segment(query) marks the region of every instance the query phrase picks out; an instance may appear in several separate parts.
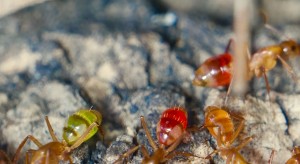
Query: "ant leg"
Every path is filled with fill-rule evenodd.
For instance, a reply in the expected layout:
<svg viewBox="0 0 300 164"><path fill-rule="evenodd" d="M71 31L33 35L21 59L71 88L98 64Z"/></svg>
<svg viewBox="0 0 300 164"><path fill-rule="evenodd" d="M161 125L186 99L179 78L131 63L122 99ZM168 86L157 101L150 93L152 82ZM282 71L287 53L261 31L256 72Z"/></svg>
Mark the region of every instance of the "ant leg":
<svg viewBox="0 0 300 164"><path fill-rule="evenodd" d="M208 127L204 125L201 126L200 127L196 126L189 127L185 130L189 133L190 132L198 132L203 130Z"/></svg>
<svg viewBox="0 0 300 164"><path fill-rule="evenodd" d="M207 156L206 155L205 159L212 159L213 156L217 153L221 151L221 149L217 149L219 150L215 150Z"/></svg>
<svg viewBox="0 0 300 164"><path fill-rule="evenodd" d="M71 146L69 151L70 151L78 147L79 146L84 142L86 137L94 127L98 126L99 128L99 125L95 122L93 122L87 129L80 137L75 143Z"/></svg>
<svg viewBox="0 0 300 164"><path fill-rule="evenodd" d="M5 152L1 150L0 151L0 162L1 164L4 160L4 163L11 163L9 158Z"/></svg>
<svg viewBox="0 0 300 164"><path fill-rule="evenodd" d="M70 164L73 164L73 161L71 157L70 156L69 154L67 157L67 158Z"/></svg>
<svg viewBox="0 0 300 164"><path fill-rule="evenodd" d="M267 93L269 100L271 99L270 94L270 87L269 82L267 77L266 72L264 67L261 67L260 69L262 72L265 82L267 90Z"/></svg>
<svg viewBox="0 0 300 164"><path fill-rule="evenodd" d="M286 39L290 39L289 37L285 35L277 29L271 25L267 23L268 21L267 15L266 15L265 11L261 10L259 11L261 12L259 12L263 19L264 23L264 27L274 33L280 36L284 36Z"/></svg>
<svg viewBox="0 0 300 164"><path fill-rule="evenodd" d="M122 159L126 158L133 153L138 150L139 146L139 145L136 146L130 149L119 157L114 163L115 164L123 162L122 161Z"/></svg>
<svg viewBox="0 0 300 164"><path fill-rule="evenodd" d="M150 132L145 121L145 118L142 116L140 117L142 126L144 129L148 140L151 146L153 147L154 151L157 150L157 146L154 141L150 134Z"/></svg>
<svg viewBox="0 0 300 164"><path fill-rule="evenodd" d="M243 129L245 120L243 119L241 120L239 121L241 121L238 127L234 133L232 138L230 142L231 145L237 137L241 131ZM235 118L234 114L233 117Z"/></svg>
<svg viewBox="0 0 300 164"><path fill-rule="evenodd" d="M141 151L144 157L144 160L146 157L146 159L150 158L150 156L147 150L143 144L141 147Z"/></svg>
<svg viewBox="0 0 300 164"><path fill-rule="evenodd" d="M243 143L241 143L235 148L237 152L238 151L241 150L243 147L253 140L254 136L251 136L246 138L241 142Z"/></svg>
<svg viewBox="0 0 300 164"><path fill-rule="evenodd" d="M53 140L53 141L58 142L58 140L56 136L52 127L48 118L48 116L45 116L45 120L48 128L48 130Z"/></svg>
<svg viewBox="0 0 300 164"><path fill-rule="evenodd" d="M290 65L280 56L278 54L277 57L281 62L287 71L288 71L292 78L295 82L296 84L298 80L297 76Z"/></svg>
<svg viewBox="0 0 300 164"><path fill-rule="evenodd" d="M99 125L98 131L98 135L101 136L102 140L103 144L104 142L105 133L102 127L100 126Z"/></svg>
<svg viewBox="0 0 300 164"><path fill-rule="evenodd" d="M234 163L235 158L235 154L231 154L226 157L227 159L226 160L226 164Z"/></svg>
<svg viewBox="0 0 300 164"><path fill-rule="evenodd" d="M227 90L226 95L224 102L224 106L227 106L227 103L229 95L230 95L233 84L233 79L234 75L233 74L229 85Z"/></svg>
<svg viewBox="0 0 300 164"><path fill-rule="evenodd" d="M166 151L167 154L173 151L181 142L183 138L183 135L182 135L171 145L170 145Z"/></svg>
<svg viewBox="0 0 300 164"><path fill-rule="evenodd" d="M36 138L31 135L28 135L21 143L18 147L16 152L13 158L12 163L17 163L17 161L19 158L20 152L21 150L24 146L27 140L30 139L32 141L40 148L42 145Z"/></svg>
<svg viewBox="0 0 300 164"><path fill-rule="evenodd" d="M275 154L275 150L272 150L270 157L268 161L268 164L272 164L273 159Z"/></svg>
<svg viewBox="0 0 300 164"><path fill-rule="evenodd" d="M231 46L232 40L232 38L229 40L224 53L228 53Z"/></svg>

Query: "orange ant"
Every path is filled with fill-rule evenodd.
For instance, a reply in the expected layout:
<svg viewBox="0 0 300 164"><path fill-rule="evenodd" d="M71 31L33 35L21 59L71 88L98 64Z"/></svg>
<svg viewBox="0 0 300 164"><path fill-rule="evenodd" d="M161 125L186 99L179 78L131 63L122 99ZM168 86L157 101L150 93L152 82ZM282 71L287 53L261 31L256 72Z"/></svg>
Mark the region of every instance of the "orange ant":
<svg viewBox="0 0 300 164"><path fill-rule="evenodd" d="M298 79L297 76L291 67L286 61L287 60L291 57L295 57L300 55L300 45L296 42L293 40L286 37L287 39L276 45L272 45L259 49L256 53L255 52L251 58L249 65L250 71L254 73L256 77L260 77L263 76L265 80L268 92L270 92L270 89L266 74L269 71L275 67L277 63L277 59L279 59L280 60L282 64L291 76L296 83ZM275 28L267 23L267 18L264 12L262 10L261 13L263 17L265 26L265 27L275 33L283 35Z"/></svg>
<svg viewBox="0 0 300 164"><path fill-rule="evenodd" d="M18 147L14 157L12 163L17 163L17 162L19 158L21 149L23 148L28 139L34 142L38 147L38 149L36 150L31 149L26 152L26 163L57 163L60 161L58 160L68 161L71 163L73 163L72 159L70 155L71 151L78 147L79 146L85 141L86 137L90 134L92 129L98 126L97 122L93 122L79 138L78 137L75 143L68 147L68 143L64 140L63 139L60 143L54 133L53 129L49 121L47 116L45 116L45 119L48 129L53 141L48 143L44 145L37 140L36 138L31 135L28 135L21 143Z"/></svg>
<svg viewBox="0 0 300 164"><path fill-rule="evenodd" d="M205 117L205 122L203 126L199 129L207 128L212 136L217 140L217 150L215 150L206 157L206 159L210 159L213 155L219 152L222 157L226 159L226 163L247 163L243 156L238 152L254 138L252 137L248 137L243 140L238 146L233 146L233 143L241 131L244 125L244 119L240 116L230 113L223 109L215 106L209 106L206 108ZM240 121L240 123L237 128L238 129L235 129L233 121L233 117L234 118Z"/></svg>
<svg viewBox="0 0 300 164"><path fill-rule="evenodd" d="M269 71L275 67L277 63L277 59L279 59L280 60L282 64L291 75L293 79L297 82L297 77L293 70L286 61L285 59L289 59L290 57L299 56L300 54L300 46L293 40L286 40L277 45L268 46L258 50L252 57L249 64L250 71L255 73L254 74L258 77L259 77L263 76L265 80L268 92L270 92L270 89L266 74Z"/></svg>
<svg viewBox="0 0 300 164"><path fill-rule="evenodd" d="M157 126L157 137L160 144L158 145L156 144L151 136L144 117L142 116L140 117L142 126L145 131L148 140L151 146L155 150L151 157L146 149L142 144L141 151L144 157L142 161L143 164L154 163L163 163L170 159L174 158L176 156L181 155L187 157L196 156L190 153L174 151L181 142L186 131L187 123L187 115L186 111L182 108L178 107L174 107L168 109L164 111ZM123 158L127 158L130 154L134 153L140 146L139 145L132 148L121 156L115 163L120 163ZM170 146L167 148L165 147Z"/></svg>

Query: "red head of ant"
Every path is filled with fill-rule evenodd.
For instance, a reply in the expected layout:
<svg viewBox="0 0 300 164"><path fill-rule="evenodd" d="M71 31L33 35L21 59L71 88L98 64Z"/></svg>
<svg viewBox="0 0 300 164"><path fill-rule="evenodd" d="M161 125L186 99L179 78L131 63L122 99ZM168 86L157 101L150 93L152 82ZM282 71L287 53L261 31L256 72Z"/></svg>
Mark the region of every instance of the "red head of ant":
<svg viewBox="0 0 300 164"><path fill-rule="evenodd" d="M211 87L228 86L230 83L232 76L231 70L232 68L232 54L228 53L230 45L232 41L230 39L227 46L227 47L224 53L213 57L208 58L200 67L196 70L195 75L193 82L194 85L207 87Z"/></svg>
<svg viewBox="0 0 300 164"><path fill-rule="evenodd" d="M154 152L151 156L143 145L141 147L141 151L144 157L142 161L143 164L158 163L163 163L170 159L174 158L174 157L179 155L187 157L194 156L193 154L185 152L178 152L174 151L181 142L187 126L187 114L184 108L177 107L173 107L164 111L157 126L157 136L159 143L159 145L156 144L151 136L150 132L148 128L144 117L141 115L141 123L144 130L145 130L146 136ZM122 159L127 157L131 154L135 152L140 146L138 145L125 153L114 163L121 163Z"/></svg>
<svg viewBox="0 0 300 164"><path fill-rule="evenodd" d="M247 163L243 156L238 151L251 141L253 137L248 137L242 141L242 143L237 146L233 146L233 143L241 131L244 125L244 119L240 116L227 112L227 110L214 106L209 106L206 108L205 115L205 122L203 126L199 129L206 128L207 128L212 136L217 140L217 146L219 147L205 158L211 158L212 155L219 152L222 157L225 158L227 163ZM235 130L233 119L237 119L240 123L236 130Z"/></svg>

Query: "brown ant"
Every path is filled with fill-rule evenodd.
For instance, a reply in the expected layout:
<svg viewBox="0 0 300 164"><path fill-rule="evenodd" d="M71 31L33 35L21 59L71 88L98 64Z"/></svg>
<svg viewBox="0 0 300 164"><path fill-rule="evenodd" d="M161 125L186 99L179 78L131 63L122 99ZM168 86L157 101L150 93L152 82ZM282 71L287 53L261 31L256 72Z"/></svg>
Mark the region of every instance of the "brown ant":
<svg viewBox="0 0 300 164"><path fill-rule="evenodd" d="M142 116L140 117L142 126L145 131L148 140L150 144L154 151L154 152L151 156L143 145L141 147L141 151L144 157L142 161L143 164L158 163L163 163L170 159L171 159L179 155L187 157L194 156L192 153L174 151L181 142L186 131L187 121L187 115L186 111L182 108L178 107L170 108L163 113L157 126L157 137L160 144L158 145L156 144L151 136L144 117ZM121 156L115 163L120 163L123 158L127 158L130 154L134 153L140 147L139 145L132 148Z"/></svg>
<svg viewBox="0 0 300 164"><path fill-rule="evenodd" d="M90 134L91 130L99 125L95 122L92 123L81 136L77 139L75 143L70 146L68 146L67 142L64 140L60 143L54 133L53 129L49 121L47 116L45 116L45 119L48 129L53 141L48 143L44 145L37 140L36 138L31 135L28 135L21 143L18 147L16 152L12 161L12 163L17 163L18 160L20 155L21 150L24 146L28 139L32 141L38 146L38 150L29 149L26 153L26 163L49 163L53 164L59 162L59 160L68 161L71 163L73 163L72 159L70 155L71 151L78 147L79 146L84 142L86 137Z"/></svg>
<svg viewBox="0 0 300 164"><path fill-rule="evenodd" d="M244 119L240 116L230 113L223 109L215 106L209 106L206 108L205 117L205 122L203 126L199 129L207 128L212 136L216 139L217 143L217 150L215 150L206 157L206 159L210 159L214 154L219 153L222 157L226 159L226 163L247 163L243 156L238 152L254 138L252 137L248 137L243 140L238 146L233 146L233 143L241 131L244 125ZM235 129L233 121L233 118L239 120L240 124L238 125L237 129Z"/></svg>

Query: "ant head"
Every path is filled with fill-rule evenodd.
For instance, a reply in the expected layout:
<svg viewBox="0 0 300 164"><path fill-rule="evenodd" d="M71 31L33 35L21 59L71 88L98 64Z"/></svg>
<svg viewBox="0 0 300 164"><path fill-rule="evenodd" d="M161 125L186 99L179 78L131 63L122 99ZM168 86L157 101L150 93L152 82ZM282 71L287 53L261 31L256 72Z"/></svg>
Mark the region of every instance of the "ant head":
<svg viewBox="0 0 300 164"><path fill-rule="evenodd" d="M293 148L292 152L295 156L295 154L299 154L300 152L300 147L297 146Z"/></svg>
<svg viewBox="0 0 300 164"><path fill-rule="evenodd" d="M296 42L293 40L286 40L288 41L284 41L280 43L281 48L282 46L283 53L286 57L290 57L299 56L300 54L300 47L297 42Z"/></svg>
<svg viewBox="0 0 300 164"><path fill-rule="evenodd" d="M201 67L195 72L195 76L192 82L193 84L193 85L197 86L201 86L203 87L207 86L208 82L207 77L206 77L204 72L203 71Z"/></svg>

